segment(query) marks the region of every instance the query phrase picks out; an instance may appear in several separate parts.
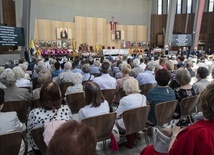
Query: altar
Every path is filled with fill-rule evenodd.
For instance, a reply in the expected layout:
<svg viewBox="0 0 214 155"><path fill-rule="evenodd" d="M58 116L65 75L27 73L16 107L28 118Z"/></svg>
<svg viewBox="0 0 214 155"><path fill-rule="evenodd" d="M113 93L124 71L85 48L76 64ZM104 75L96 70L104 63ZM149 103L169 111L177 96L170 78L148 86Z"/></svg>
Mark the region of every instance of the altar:
<svg viewBox="0 0 214 155"><path fill-rule="evenodd" d="M128 55L129 53L129 49L103 49L102 53L104 56L107 55Z"/></svg>

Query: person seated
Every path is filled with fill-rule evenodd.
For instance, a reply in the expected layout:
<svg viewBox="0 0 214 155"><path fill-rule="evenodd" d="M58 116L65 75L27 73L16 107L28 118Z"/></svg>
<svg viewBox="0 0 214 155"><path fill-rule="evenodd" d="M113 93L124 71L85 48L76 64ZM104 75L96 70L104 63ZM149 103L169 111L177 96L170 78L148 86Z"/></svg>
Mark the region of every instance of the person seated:
<svg viewBox="0 0 214 155"><path fill-rule="evenodd" d="M116 73L114 77L117 79L122 78L123 74L121 71L121 68L123 64L124 64L126 63L122 63L119 65L119 69L120 71Z"/></svg>
<svg viewBox="0 0 214 155"><path fill-rule="evenodd" d="M176 73L175 78L175 79L180 86L180 87L175 89L175 94L176 98L179 102L184 98L191 96L194 96L195 94L195 92L192 86L191 84L190 86L191 77L189 71L183 68L179 68Z"/></svg>
<svg viewBox="0 0 214 155"><path fill-rule="evenodd" d="M56 69L55 66L56 61L57 62L59 61L57 61L55 56L53 56L53 57L50 61L50 70L51 72ZM60 68L62 66L59 66L59 70Z"/></svg>
<svg viewBox="0 0 214 155"><path fill-rule="evenodd" d="M61 67L61 66L59 62L55 62L54 65L54 67L55 69L51 71L52 78L57 77L60 73L65 72L59 68Z"/></svg>
<svg viewBox="0 0 214 155"><path fill-rule="evenodd" d="M82 92L83 92L82 78L82 74L78 72L79 73L75 73L73 77L73 84L75 85L71 86L70 86L66 89L65 96L71 94Z"/></svg>
<svg viewBox="0 0 214 155"><path fill-rule="evenodd" d="M149 62L146 67L144 72L143 73L139 73L137 77L136 78L138 81L139 85L148 84L152 84L150 83L155 84L157 83L155 79L155 77L152 72L154 68L154 64L151 62Z"/></svg>
<svg viewBox="0 0 214 155"><path fill-rule="evenodd" d="M214 142L213 144L214 138L214 116L213 118L214 110L214 84L210 84L201 92L198 99L198 103L201 108L203 114L204 120L200 120L193 124L186 127L182 128L178 126L174 126L171 130L171 128L167 128L163 129L163 132L169 137L171 137L168 150L168 155L196 155L209 154L213 154L214 152ZM141 153L141 155L163 155L163 153L159 153L155 151L153 146L151 145L144 148L144 149Z"/></svg>
<svg viewBox="0 0 214 155"><path fill-rule="evenodd" d="M197 70L196 79L197 77L197 82L193 84L193 87L195 91L196 95L197 95L205 89L207 85L211 84L210 83L207 79L207 77L209 74L209 70L205 67L199 67Z"/></svg>
<svg viewBox="0 0 214 155"><path fill-rule="evenodd" d="M136 78L138 74L143 72L145 70L141 68L143 67L138 66L140 65L140 60L137 58L133 60L133 64L134 68L131 70L130 75L131 76Z"/></svg>
<svg viewBox="0 0 214 155"><path fill-rule="evenodd" d="M73 83L73 79L74 73L72 73L71 69L72 71L72 66L71 62L66 62L64 66L64 72L60 73L55 80L56 84L59 85L61 83L65 82L69 82Z"/></svg>
<svg viewBox="0 0 214 155"><path fill-rule="evenodd" d="M32 76L33 79L38 77L38 72L42 70L47 69L43 60L39 60L41 61L38 61L38 63L34 65L34 68Z"/></svg>
<svg viewBox="0 0 214 155"><path fill-rule="evenodd" d="M28 132L30 144L35 153L40 153L39 149L35 143L31 135L31 130L37 127L43 126L45 122L50 122L53 116L53 120L71 120L72 118L72 114L68 106L66 105L61 105L61 95L59 87L53 82L48 82L50 83L45 83L42 87L40 93L40 101L41 107L33 109L29 114L27 125Z"/></svg>
<svg viewBox="0 0 214 155"><path fill-rule="evenodd" d="M191 84L190 85L191 77L189 71L184 68L179 68L176 73L175 78L176 82L181 86L175 89L175 93L176 99L179 101L177 102L181 102L182 99L187 97L194 96L195 94L195 92ZM179 118L180 116L180 107L181 106L177 105L174 115L174 118Z"/></svg>
<svg viewBox="0 0 214 155"><path fill-rule="evenodd" d="M121 63L122 65L122 61L121 60L117 60L112 64L111 68L112 66L112 71L113 77L117 78L115 76L119 71L120 73L120 68L119 67ZM117 59L116 57L115 59Z"/></svg>
<svg viewBox="0 0 214 155"><path fill-rule="evenodd" d="M80 122L84 119L86 118L95 116L109 113L110 111L109 105L107 101L105 99L102 93L98 84L94 82L89 81L84 84L85 100L86 106L80 109L78 113L78 121Z"/></svg>
<svg viewBox="0 0 214 155"><path fill-rule="evenodd" d="M96 66L94 63L94 59L91 57L89 57L90 70L90 74L100 74L99 66Z"/></svg>
<svg viewBox="0 0 214 155"><path fill-rule="evenodd" d="M52 81L52 79L51 74L49 70L41 70L38 74L38 81L41 85L42 86L33 90L33 100L39 99L40 98L40 94L41 88L45 83L48 83Z"/></svg>
<svg viewBox="0 0 214 155"><path fill-rule="evenodd" d="M17 66L21 67L25 74L24 78L30 80L31 80L31 78L29 72L27 72L28 65L23 63L22 63ZM31 71L30 70L30 72L31 72Z"/></svg>
<svg viewBox="0 0 214 155"><path fill-rule="evenodd" d="M73 67L72 72L75 73L79 73L83 74L83 72L80 68L79 63L79 58L75 58L73 63L72 64L72 69Z"/></svg>
<svg viewBox="0 0 214 155"><path fill-rule="evenodd" d="M159 61L159 64L165 69L167 69L166 64L168 60L166 59L168 58L162 57L161 57Z"/></svg>
<svg viewBox="0 0 214 155"><path fill-rule="evenodd" d="M56 130L54 135L51 140L49 144L47 154L50 155L60 155L64 154L75 155L95 155L96 153L96 144L97 142L96 137L96 133L94 129L82 123L79 123L75 121L68 121L62 125L61 126L58 130Z"/></svg>
<svg viewBox="0 0 214 155"><path fill-rule="evenodd" d="M82 82L91 81L94 79L94 75L91 75L90 72L90 65L87 63L83 65L82 68L83 73L82 78Z"/></svg>
<svg viewBox="0 0 214 155"><path fill-rule="evenodd" d="M29 81L31 80L25 79L25 74L22 68L18 66L17 66L13 68L13 71L15 75L16 81L16 86L19 87L32 87L32 83Z"/></svg>
<svg viewBox="0 0 214 155"><path fill-rule="evenodd" d="M0 82L7 87L4 91L5 91L5 102L12 101L17 101L26 100L30 102L31 102L31 98L28 90L24 88L20 88L16 86L16 81L15 74L13 70L9 68L8 68L6 69L5 69L3 73L0 76Z"/></svg>
<svg viewBox="0 0 214 155"><path fill-rule="evenodd" d="M190 60L186 62L186 68L189 72L191 76L191 77L195 77L195 73L192 68L193 66L193 62Z"/></svg>
<svg viewBox="0 0 214 155"><path fill-rule="evenodd" d="M150 110L148 118L150 124L154 125L156 124L155 107L156 104L169 101L174 100L176 99L175 94L173 89L168 86L168 84L170 80L171 76L169 72L165 69L161 69L156 72L155 79L156 80L158 85L149 91L146 96L147 100L150 104L151 107Z"/></svg>
<svg viewBox="0 0 214 155"><path fill-rule="evenodd" d="M102 75L99 77L94 78L93 81L93 82L97 83L100 87L101 90L110 89L116 89L116 79L112 77L109 75L110 63L108 62L103 62L101 68Z"/></svg>
<svg viewBox="0 0 214 155"><path fill-rule="evenodd" d="M134 78L132 77L130 77L129 74L131 71L131 67L130 65L126 63L127 64L123 63L125 64L121 64L121 67L122 77L118 79L117 79L116 83L117 81L117 85L115 95L114 101L115 103L119 103L119 101L121 98L119 92L120 89L124 87L123 86L124 81L125 81L130 78Z"/></svg>
<svg viewBox="0 0 214 155"><path fill-rule="evenodd" d="M0 123L1 121L0 126L0 135L6 134L17 131L24 132L25 132L26 128L25 124L20 122L20 121L18 117L16 112L15 111L9 112L1 112L2 108L3 110L4 102L4 90L0 88ZM19 152L19 155L23 155L25 151L25 145L23 140L22 140Z"/></svg>
<svg viewBox="0 0 214 155"><path fill-rule="evenodd" d="M137 80L133 78L129 78L123 82L123 89L125 92L127 96L123 97L119 102L119 105L116 111L115 111L117 114L116 124L119 130L119 131L124 132L126 129L124 124L122 115L124 111L125 111L139 107L144 106L146 106L146 97L143 95L138 92L140 92L139 85ZM126 65L128 65L127 63Z"/></svg>
<svg viewBox="0 0 214 155"><path fill-rule="evenodd" d="M171 76L171 81L174 80L175 80L175 76L176 72L174 69L174 64L172 60L170 60L166 62L166 68L170 74Z"/></svg>
<svg viewBox="0 0 214 155"><path fill-rule="evenodd" d="M154 71L154 75L156 75L157 71L163 69L163 67L161 65L157 64L156 66L155 64Z"/></svg>

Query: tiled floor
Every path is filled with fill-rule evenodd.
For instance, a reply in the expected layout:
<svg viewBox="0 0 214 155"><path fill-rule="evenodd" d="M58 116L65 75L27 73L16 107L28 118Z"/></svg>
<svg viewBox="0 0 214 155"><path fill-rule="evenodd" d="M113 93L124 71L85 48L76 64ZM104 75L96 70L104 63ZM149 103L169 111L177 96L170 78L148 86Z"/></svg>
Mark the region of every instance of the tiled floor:
<svg viewBox="0 0 214 155"><path fill-rule="evenodd" d="M106 144L106 149L103 149L103 143L101 142L100 141L97 145L96 151L97 149L96 154L99 155L117 155L115 154L120 155L140 155L140 152L144 149L142 148L146 147L146 143L145 141L144 134L141 132L139 132L139 137L141 138L137 139L137 143L135 147L134 145L132 149L130 149L124 146L122 146L119 148L119 152L117 153L116 153L112 151L111 150L108 146L108 145L110 142L110 140L107 140ZM150 144L152 143L153 139L149 137L148 136Z"/></svg>

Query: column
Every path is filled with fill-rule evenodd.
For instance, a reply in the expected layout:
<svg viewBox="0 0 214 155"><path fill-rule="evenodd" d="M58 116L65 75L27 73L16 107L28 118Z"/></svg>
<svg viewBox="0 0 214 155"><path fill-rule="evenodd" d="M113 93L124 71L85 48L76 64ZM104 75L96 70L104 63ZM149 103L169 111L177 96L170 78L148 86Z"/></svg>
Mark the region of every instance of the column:
<svg viewBox="0 0 214 155"><path fill-rule="evenodd" d="M201 23L203 15L204 8L205 2L205 0L197 0L196 3L195 15L194 19L193 32L193 43L191 49L192 50L194 50L195 47L198 47L199 36L200 34Z"/></svg>
<svg viewBox="0 0 214 155"><path fill-rule="evenodd" d="M167 45L171 45L172 35L174 26L174 22L176 10L176 5L177 1L175 0L170 0L169 9L169 10L167 18L167 23L165 37L164 43L164 47L169 46Z"/></svg>
<svg viewBox="0 0 214 155"><path fill-rule="evenodd" d="M4 23L3 18L3 11L2 0L0 0L0 23Z"/></svg>

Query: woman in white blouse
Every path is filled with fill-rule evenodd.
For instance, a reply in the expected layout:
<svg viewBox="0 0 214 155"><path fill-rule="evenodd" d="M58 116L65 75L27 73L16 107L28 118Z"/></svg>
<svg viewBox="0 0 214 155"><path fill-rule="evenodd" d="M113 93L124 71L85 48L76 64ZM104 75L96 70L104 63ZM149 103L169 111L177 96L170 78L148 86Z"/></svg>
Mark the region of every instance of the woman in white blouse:
<svg viewBox="0 0 214 155"><path fill-rule="evenodd" d="M123 84L123 89L125 92L127 96L123 97L119 102L119 105L116 111L117 115L116 124L121 132L125 130L125 126L123 121L122 114L125 111L139 107L144 106L146 106L146 97L144 95L140 94L139 85L137 80L133 78L128 78L130 79L125 80Z"/></svg>
<svg viewBox="0 0 214 155"><path fill-rule="evenodd" d="M78 119L80 123L84 118L92 117L95 116L109 113L110 111L109 105L107 101L105 100L103 95L98 84L94 82L86 82L84 85L85 96L85 100L86 106L80 109L78 115Z"/></svg>

